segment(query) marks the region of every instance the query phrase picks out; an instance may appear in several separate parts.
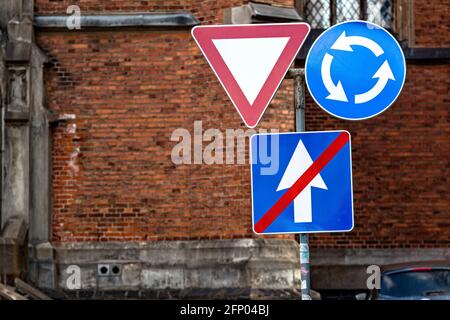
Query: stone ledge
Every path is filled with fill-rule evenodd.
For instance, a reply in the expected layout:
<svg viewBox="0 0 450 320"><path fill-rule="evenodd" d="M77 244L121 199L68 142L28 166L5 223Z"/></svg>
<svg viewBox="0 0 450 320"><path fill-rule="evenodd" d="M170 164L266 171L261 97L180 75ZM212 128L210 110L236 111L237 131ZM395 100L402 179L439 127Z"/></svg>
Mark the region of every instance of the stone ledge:
<svg viewBox="0 0 450 320"><path fill-rule="evenodd" d="M284 300L289 299L300 300L300 293L298 289L290 290L275 290L253 289L229 288L218 289L202 288L197 289L179 290L155 290L133 291L114 290L104 291L70 291L66 290L63 292L48 292L57 298L70 299L78 299L82 300L87 299L112 299L116 298L121 299L146 299L144 300L178 299L182 300L186 299L201 300L209 299L220 300L232 300L251 299L256 300L269 298L273 300Z"/></svg>
<svg viewBox="0 0 450 320"><path fill-rule="evenodd" d="M234 240L210 240L188 241L163 241L136 243L126 243L114 242L100 243L96 242L82 243L71 243L57 244L54 246L58 253L58 261L64 261L64 263L78 262L81 263L92 263L94 254L96 260L116 260L139 261L154 265L173 263L171 264L188 263L194 266L197 260L216 262L218 263L227 262L231 259L235 262L246 261L256 261L270 258L285 262L290 261L297 263L298 254L296 249L297 243L292 240L270 239L238 239ZM229 251L230 255L222 255L223 250ZM169 251L172 255L167 255Z"/></svg>
<svg viewBox="0 0 450 320"><path fill-rule="evenodd" d="M446 260L450 260L450 248L414 248L368 249L329 249L313 248L311 251L311 266L317 266L338 265L342 266L357 265L383 265L415 261Z"/></svg>
<svg viewBox="0 0 450 320"><path fill-rule="evenodd" d="M329 249L313 248L311 251L310 263L311 261L311 285L316 290L367 290L366 282L369 275L367 273L367 267L371 265L377 265L381 267L391 264L424 261L448 260L450 264L450 248L418 248L404 249L400 248L384 249Z"/></svg>
<svg viewBox="0 0 450 320"><path fill-rule="evenodd" d="M131 292L135 296L140 291L155 297L167 294L185 297L197 292L212 291L220 296L220 292L236 291L235 297L255 298L267 292L275 292L281 296L293 296L299 285L298 244L293 240L271 239L236 239L234 240L166 241L146 243L76 243L58 244L54 246L55 258L56 287L52 287L51 283L40 282L40 288L67 291L67 280L69 276L66 271L69 266L76 265L81 268L81 292L103 292L107 297L109 292ZM98 274L98 264L120 265L120 274L104 276ZM35 263L45 266L48 262L35 260Z"/></svg>
<svg viewBox="0 0 450 320"><path fill-rule="evenodd" d="M13 216L6 221L0 236L0 275L19 276L26 270L26 249L25 251L26 237L28 228L24 219L19 216Z"/></svg>
<svg viewBox="0 0 450 320"><path fill-rule="evenodd" d="M131 14L86 15L82 14L80 17L81 30L86 29L119 28L181 28L192 27L200 23L193 14L186 12L182 13L153 13ZM72 31L67 28L67 20L71 17L68 15L38 15L34 17L34 27L41 29L64 29L67 31Z"/></svg>

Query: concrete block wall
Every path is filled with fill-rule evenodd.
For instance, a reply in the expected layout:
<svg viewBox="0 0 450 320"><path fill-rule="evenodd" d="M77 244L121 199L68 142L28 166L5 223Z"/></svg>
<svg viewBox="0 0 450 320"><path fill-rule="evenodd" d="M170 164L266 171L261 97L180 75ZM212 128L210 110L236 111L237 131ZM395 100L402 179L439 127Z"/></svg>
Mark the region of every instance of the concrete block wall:
<svg viewBox="0 0 450 320"><path fill-rule="evenodd" d="M93 294L98 291L100 295L122 292L132 296L153 298L164 297L180 298L184 297L219 298L265 297L282 298L292 298L298 296L299 275L297 245L293 240L289 241L272 239L266 240L240 239L236 240L192 241L159 241L143 243L82 243L62 244L55 247L57 254L55 262L58 267L58 286L70 295ZM68 290L67 283L71 273L66 271L72 265L80 266L82 278L80 291L75 292ZM98 271L103 266L110 269L117 267L116 272L110 272L105 275Z"/></svg>

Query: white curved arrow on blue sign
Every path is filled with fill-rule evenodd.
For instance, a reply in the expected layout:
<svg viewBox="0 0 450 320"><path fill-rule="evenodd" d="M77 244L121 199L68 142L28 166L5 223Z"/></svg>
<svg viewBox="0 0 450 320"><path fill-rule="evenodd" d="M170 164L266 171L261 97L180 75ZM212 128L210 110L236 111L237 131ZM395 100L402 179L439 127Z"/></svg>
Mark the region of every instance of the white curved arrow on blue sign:
<svg viewBox="0 0 450 320"><path fill-rule="evenodd" d="M331 54L326 53L322 62L321 73L324 84L329 93L326 99L338 101L342 101L347 102L348 100L344 90L340 81L335 86L331 77L331 65L334 58Z"/></svg>
<svg viewBox="0 0 450 320"><path fill-rule="evenodd" d="M345 30L332 46L331 49L353 52L352 45L357 45L365 47L370 50L374 53L376 57L380 56L384 53L383 49L375 42L369 38L358 36L346 36Z"/></svg>
<svg viewBox="0 0 450 320"><path fill-rule="evenodd" d="M394 76L390 67L387 60L386 60L374 75L373 78L378 78L377 82L373 88L366 92L355 96L355 104L359 104L367 102L375 98L382 92L389 80L395 80Z"/></svg>

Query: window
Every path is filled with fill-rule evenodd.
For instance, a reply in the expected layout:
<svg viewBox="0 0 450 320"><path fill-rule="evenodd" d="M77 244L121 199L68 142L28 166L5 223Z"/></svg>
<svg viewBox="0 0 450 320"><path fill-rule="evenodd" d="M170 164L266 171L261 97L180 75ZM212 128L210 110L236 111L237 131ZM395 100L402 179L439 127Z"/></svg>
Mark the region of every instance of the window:
<svg viewBox="0 0 450 320"><path fill-rule="evenodd" d="M332 25L348 20L360 19L375 23L386 28L392 28L393 18L393 0L299 0L299 10L314 29L324 29L329 27Z"/></svg>
<svg viewBox="0 0 450 320"><path fill-rule="evenodd" d="M415 297L435 297L439 296L450 297L450 269L426 269L414 271L399 272L383 275L380 295L400 298Z"/></svg>

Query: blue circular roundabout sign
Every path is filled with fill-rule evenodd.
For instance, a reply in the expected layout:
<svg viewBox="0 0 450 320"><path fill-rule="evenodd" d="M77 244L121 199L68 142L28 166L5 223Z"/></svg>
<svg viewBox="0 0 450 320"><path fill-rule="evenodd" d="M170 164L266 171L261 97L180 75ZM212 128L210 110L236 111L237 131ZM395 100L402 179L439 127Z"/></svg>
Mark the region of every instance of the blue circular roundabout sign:
<svg viewBox="0 0 450 320"><path fill-rule="evenodd" d="M385 29L375 24L359 20L340 23L326 30L314 42L307 56L305 67L305 75L308 88L313 98L320 107L335 117L348 120L361 120L373 117L388 109L398 97L404 85L406 73L406 63L402 49L394 37Z"/></svg>

